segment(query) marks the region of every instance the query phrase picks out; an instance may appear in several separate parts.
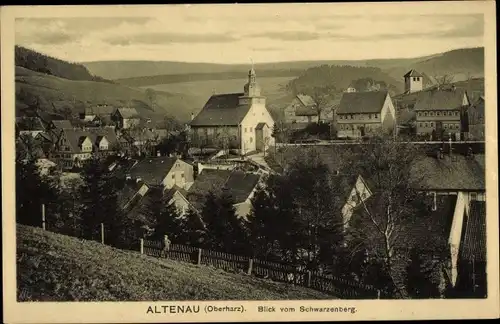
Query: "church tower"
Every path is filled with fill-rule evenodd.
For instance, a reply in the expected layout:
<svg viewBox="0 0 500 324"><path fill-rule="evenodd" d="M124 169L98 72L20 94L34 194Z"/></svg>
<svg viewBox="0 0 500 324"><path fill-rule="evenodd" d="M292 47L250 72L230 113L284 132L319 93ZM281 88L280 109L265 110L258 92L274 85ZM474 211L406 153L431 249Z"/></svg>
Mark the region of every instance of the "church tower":
<svg viewBox="0 0 500 324"><path fill-rule="evenodd" d="M261 89L256 80L256 74L254 69L253 66L252 67L248 74L248 82L244 87L244 96L249 97L260 97L261 93Z"/></svg>
<svg viewBox="0 0 500 324"><path fill-rule="evenodd" d="M413 69L404 75L405 83L405 93L411 93L419 91L422 91L423 87L423 75Z"/></svg>

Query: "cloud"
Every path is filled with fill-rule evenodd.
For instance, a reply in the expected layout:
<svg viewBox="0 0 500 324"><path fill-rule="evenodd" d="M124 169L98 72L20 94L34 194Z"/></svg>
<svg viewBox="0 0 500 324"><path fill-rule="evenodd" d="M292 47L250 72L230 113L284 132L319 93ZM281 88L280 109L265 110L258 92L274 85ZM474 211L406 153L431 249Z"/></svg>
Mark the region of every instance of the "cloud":
<svg viewBox="0 0 500 324"><path fill-rule="evenodd" d="M287 41L304 41L317 40L322 38L322 34L317 32L303 31L277 31L275 32L266 32L250 34L246 35L246 37L255 38L266 38L274 40Z"/></svg>
<svg viewBox="0 0 500 324"><path fill-rule="evenodd" d="M199 34L177 33L166 32L160 33L146 32L148 33L140 33L132 35L120 35L104 38L103 41L113 45L149 44L153 45L158 44L158 45L172 43L224 43L237 41L239 39L229 34Z"/></svg>

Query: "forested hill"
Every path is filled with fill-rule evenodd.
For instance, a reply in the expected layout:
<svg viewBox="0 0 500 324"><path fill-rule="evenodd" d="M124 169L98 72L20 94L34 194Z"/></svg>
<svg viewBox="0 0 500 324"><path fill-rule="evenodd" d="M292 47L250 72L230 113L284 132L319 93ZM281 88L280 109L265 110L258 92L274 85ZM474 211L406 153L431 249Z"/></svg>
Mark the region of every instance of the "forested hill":
<svg viewBox="0 0 500 324"><path fill-rule="evenodd" d="M55 76L71 80L86 81L90 81L111 82L111 81L92 75L85 66L77 63L72 63L57 59L20 46L15 46L15 65L37 72Z"/></svg>
<svg viewBox="0 0 500 324"><path fill-rule="evenodd" d="M306 70L298 77L290 81L287 85L287 90L293 93L300 93L304 88L317 87L321 87L327 85L331 85L340 91L347 88L353 83L360 79L371 80L378 84L382 85L393 93L397 93L402 91L404 84L390 76L379 68L369 67L341 66L327 65L322 65L317 67L313 67Z"/></svg>

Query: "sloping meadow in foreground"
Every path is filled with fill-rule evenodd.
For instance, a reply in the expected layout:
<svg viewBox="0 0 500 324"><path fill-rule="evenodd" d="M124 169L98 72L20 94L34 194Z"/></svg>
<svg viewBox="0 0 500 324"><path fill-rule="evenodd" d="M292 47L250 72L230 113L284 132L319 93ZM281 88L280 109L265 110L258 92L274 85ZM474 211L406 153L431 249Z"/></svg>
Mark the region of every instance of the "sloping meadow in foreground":
<svg viewBox="0 0 500 324"><path fill-rule="evenodd" d="M37 228L17 225L17 301L114 301L177 300L281 300L334 299L336 298L313 290L251 277L246 275L229 273L207 266L201 266L150 257L131 251L123 251L93 242L53 233Z"/></svg>

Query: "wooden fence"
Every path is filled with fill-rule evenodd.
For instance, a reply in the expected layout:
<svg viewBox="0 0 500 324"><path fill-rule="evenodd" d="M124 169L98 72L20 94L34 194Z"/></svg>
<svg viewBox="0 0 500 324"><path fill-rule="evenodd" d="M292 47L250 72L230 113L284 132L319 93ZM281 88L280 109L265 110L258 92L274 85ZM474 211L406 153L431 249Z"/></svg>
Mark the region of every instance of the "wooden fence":
<svg viewBox="0 0 500 324"><path fill-rule="evenodd" d="M381 292L374 287L366 285L353 281L309 271L304 268L283 263L260 260L231 254L223 252L212 251L179 244L170 244L166 247L164 241L141 240L140 250L141 254L161 258L165 258L202 265L207 265L222 269L229 272L243 272L250 275L275 281L289 283L310 288L330 294L343 299L370 299L381 298Z"/></svg>

